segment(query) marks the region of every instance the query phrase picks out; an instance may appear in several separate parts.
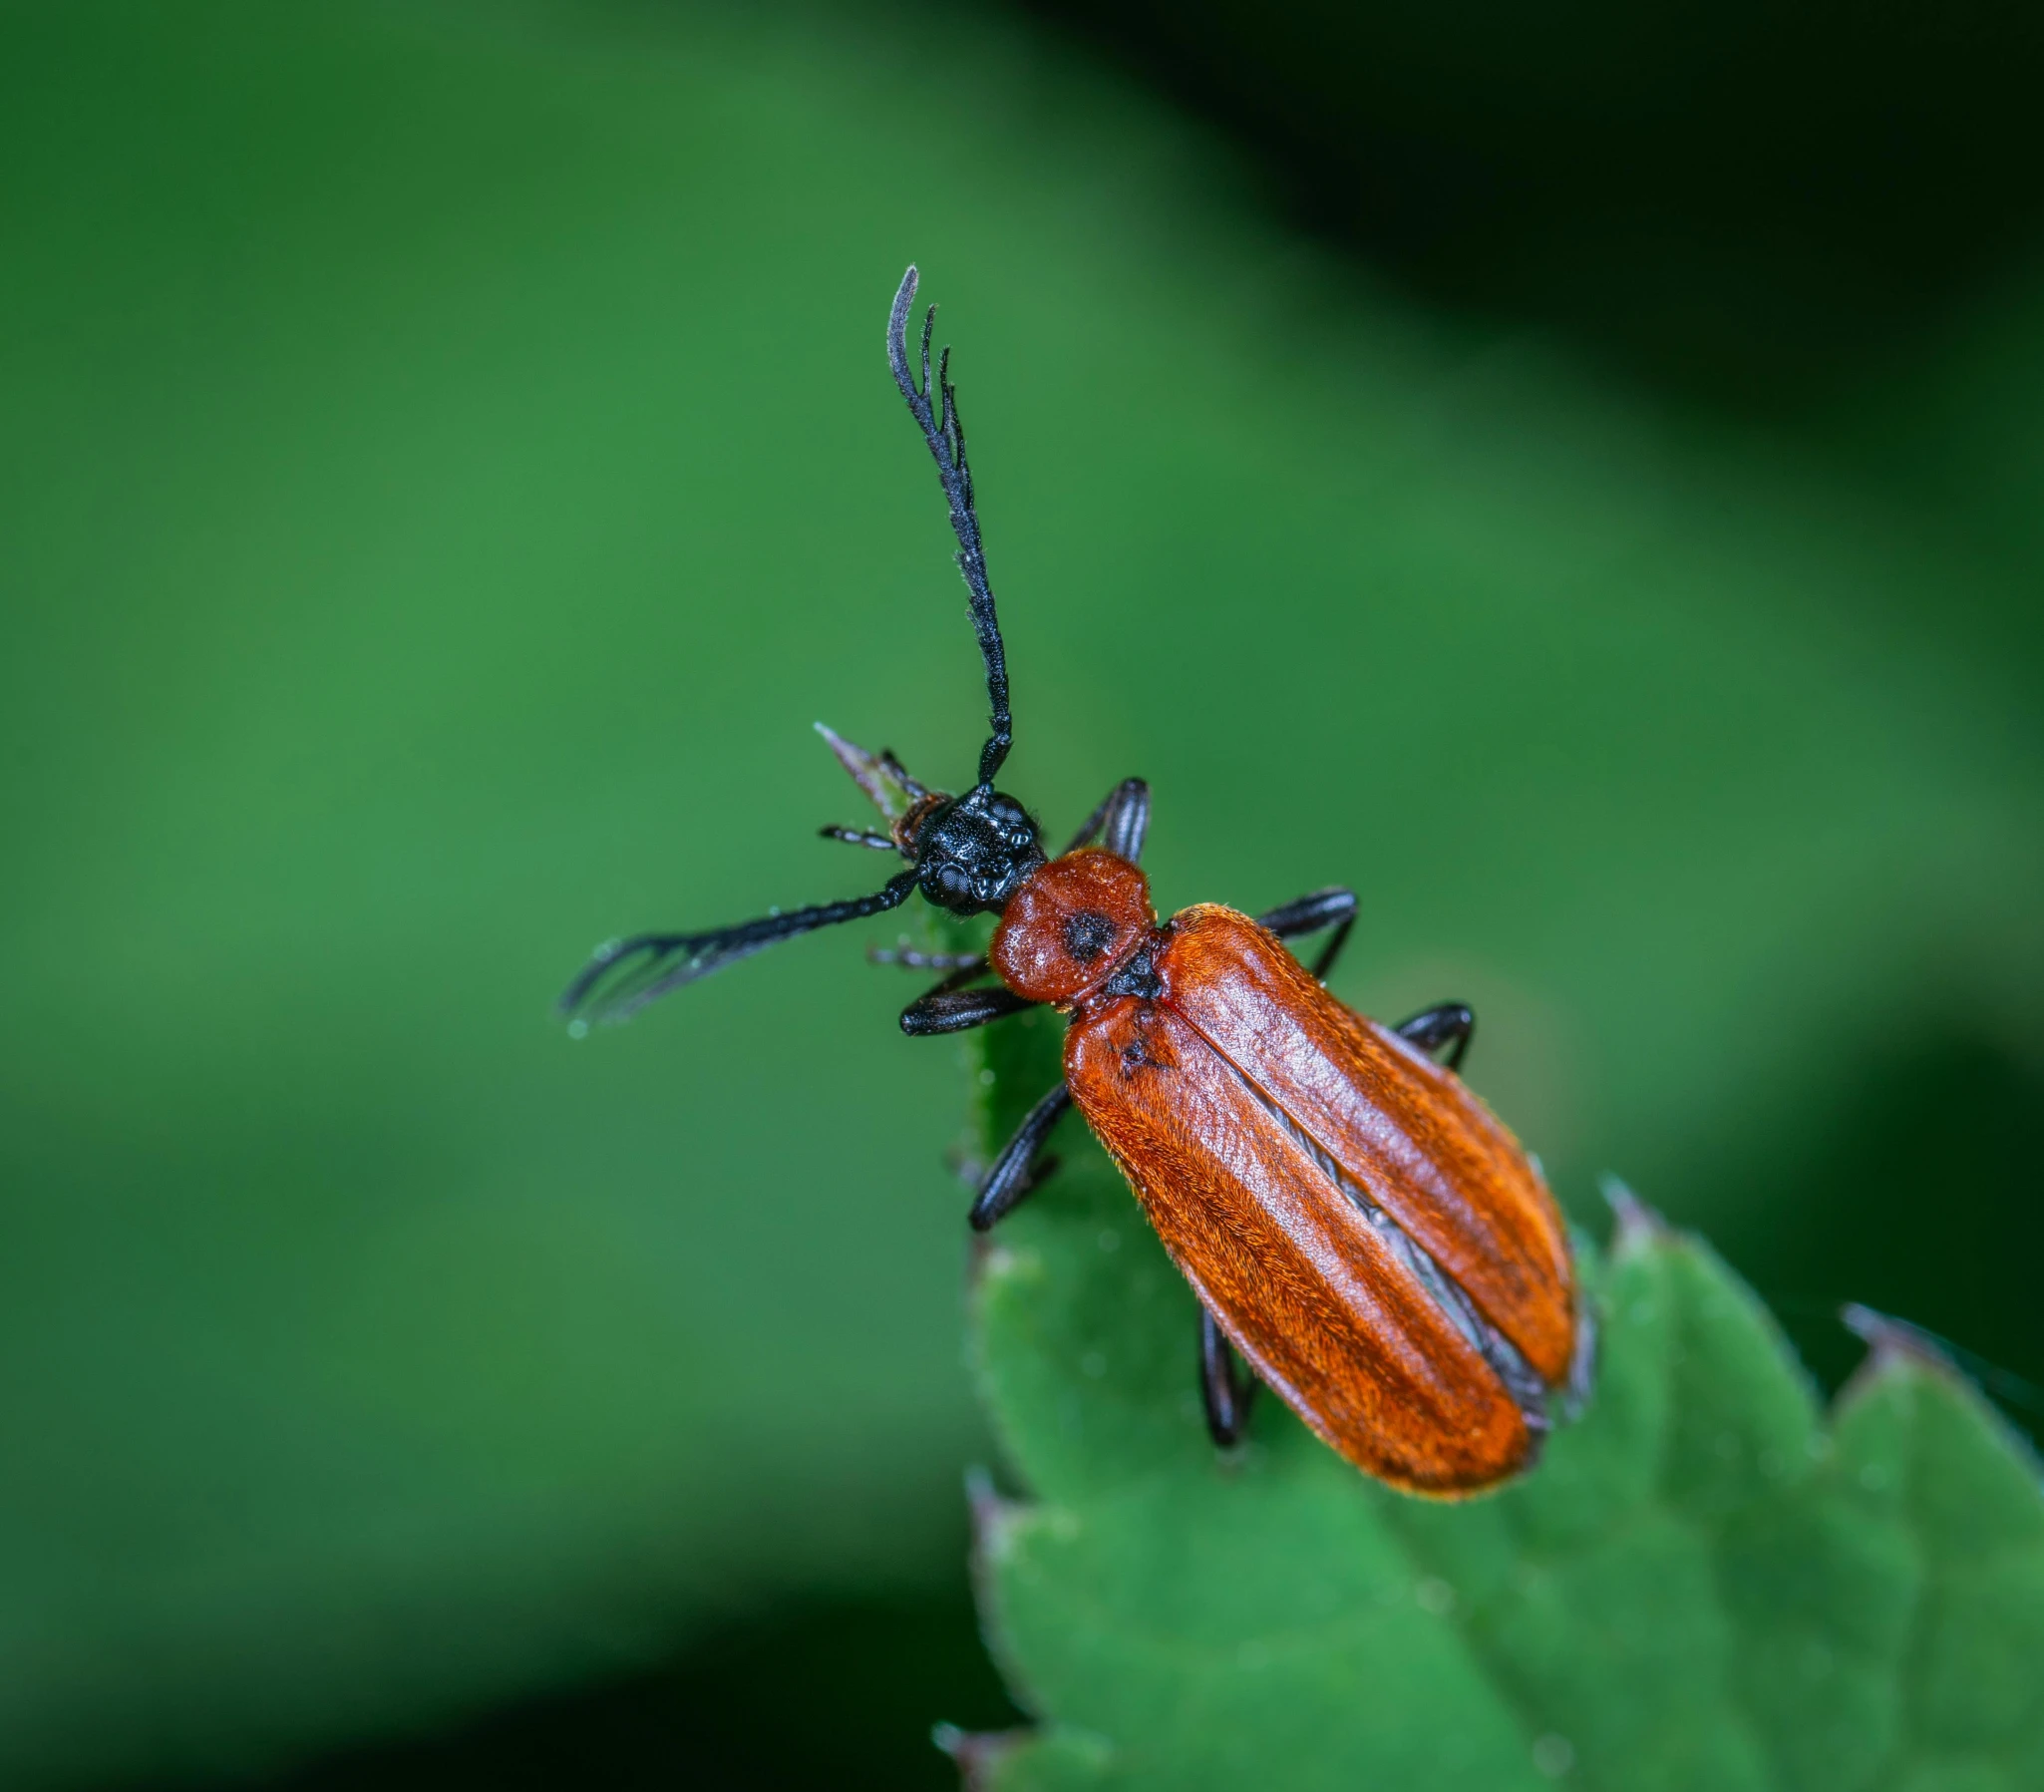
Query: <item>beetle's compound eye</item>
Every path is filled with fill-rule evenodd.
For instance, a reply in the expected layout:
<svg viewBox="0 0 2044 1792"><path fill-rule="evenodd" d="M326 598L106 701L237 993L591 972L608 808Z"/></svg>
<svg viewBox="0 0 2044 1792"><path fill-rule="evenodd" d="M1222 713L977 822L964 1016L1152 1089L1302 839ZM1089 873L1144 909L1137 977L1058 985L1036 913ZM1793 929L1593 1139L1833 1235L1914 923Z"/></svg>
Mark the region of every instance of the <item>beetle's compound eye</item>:
<svg viewBox="0 0 2044 1792"><path fill-rule="evenodd" d="M1067 1002L1110 976L1156 924L1144 874L1128 861L1098 849L1085 849L1048 864L1027 879L1009 901L990 947L991 963L1011 989L1033 1000Z"/></svg>
<svg viewBox="0 0 2044 1792"><path fill-rule="evenodd" d="M1011 799L996 794L987 806L986 819L991 831L998 835L1005 846L1014 851L1025 851L1035 846L1037 838L1036 831L1025 811Z"/></svg>
<svg viewBox="0 0 2044 1792"><path fill-rule="evenodd" d="M974 881L964 867L954 862L945 862L933 868L937 886L945 897L958 901L969 899L975 895Z"/></svg>

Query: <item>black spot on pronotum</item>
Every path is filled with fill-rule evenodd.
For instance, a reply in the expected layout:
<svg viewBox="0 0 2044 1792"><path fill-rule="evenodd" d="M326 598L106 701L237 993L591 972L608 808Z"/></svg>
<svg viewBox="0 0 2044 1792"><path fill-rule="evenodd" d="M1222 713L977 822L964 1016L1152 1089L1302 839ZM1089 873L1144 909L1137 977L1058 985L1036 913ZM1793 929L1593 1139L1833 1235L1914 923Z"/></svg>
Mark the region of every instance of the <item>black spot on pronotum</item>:
<svg viewBox="0 0 2044 1792"><path fill-rule="evenodd" d="M1075 912L1066 919L1063 926L1063 942L1068 955L1079 964L1089 964L1098 958L1114 941L1116 934L1115 922L1106 914L1096 909L1083 909Z"/></svg>

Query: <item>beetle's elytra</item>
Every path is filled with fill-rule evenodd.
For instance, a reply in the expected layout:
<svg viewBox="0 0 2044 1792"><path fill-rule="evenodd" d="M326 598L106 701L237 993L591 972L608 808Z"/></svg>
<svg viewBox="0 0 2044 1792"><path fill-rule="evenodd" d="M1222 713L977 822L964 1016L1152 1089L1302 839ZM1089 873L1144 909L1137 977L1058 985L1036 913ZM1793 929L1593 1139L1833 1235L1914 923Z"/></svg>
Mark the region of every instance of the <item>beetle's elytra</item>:
<svg viewBox="0 0 2044 1792"><path fill-rule="evenodd" d="M954 915L999 914L988 955L875 954L943 977L900 1016L909 1035L957 1032L1045 1003L1067 1015L1063 1080L1036 1105L984 1178L969 1219L988 1229L1030 1194L1037 1152L1074 1102L1123 1172L1200 1304L1199 1373L1210 1432L1222 1447L1239 1439L1259 1379L1333 1448L1363 1471L1415 1493L1457 1497L1496 1485L1533 1462L1556 1394L1585 1383L1592 1349L1561 1217L1533 1162L1455 1074L1475 1028L1467 1006L1442 1003L1388 1030L1341 1005L1321 983L1350 931L1357 905L1350 890L1327 889L1255 918L1207 903L1158 923L1140 862L1151 802L1146 784L1125 779L1054 860L1026 809L993 786L1012 740L1007 671L947 355L929 361L934 306L923 314L917 367L906 336L918 279L909 267L888 315L888 364L940 472L984 663L992 715L974 787L957 797L922 787L896 760L820 732L886 821L885 831L825 828L825 836L897 855L908 865L876 893L699 933L642 935L603 947L561 998L575 1025L624 1018L658 996L784 938L894 908L915 892ZM1281 941L1324 930L1330 935L1309 969Z"/></svg>

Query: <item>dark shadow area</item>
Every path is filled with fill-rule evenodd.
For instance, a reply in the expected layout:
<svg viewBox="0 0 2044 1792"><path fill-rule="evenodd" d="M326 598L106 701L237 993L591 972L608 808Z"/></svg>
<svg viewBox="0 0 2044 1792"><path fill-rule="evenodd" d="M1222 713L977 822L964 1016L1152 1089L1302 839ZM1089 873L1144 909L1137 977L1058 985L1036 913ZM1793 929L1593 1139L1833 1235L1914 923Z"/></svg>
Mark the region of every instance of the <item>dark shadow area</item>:
<svg viewBox="0 0 2044 1792"><path fill-rule="evenodd" d="M571 1690L522 1699L437 1733L346 1750L264 1783L275 1792L404 1792L463 1787L731 1792L952 1792L958 1771L929 1741L932 1722L942 1719L969 1729L1003 1729L1020 1721L987 1658L964 1588L952 1596L910 1601L824 1604L759 1615L718 1630L656 1668Z"/></svg>
<svg viewBox="0 0 2044 1792"><path fill-rule="evenodd" d="M1429 303L1557 328L1689 395L1750 410L1772 410L1821 394L1938 318L1988 274L2031 249L2044 216L2044 14L1982 0L1926 9L1900 0L1635 8L1598 0L1572 11L1494 4L1253 7L1240 0L1168 7L1155 0L1026 0L1253 148L1295 220L1350 244Z"/></svg>
<svg viewBox="0 0 2044 1792"><path fill-rule="evenodd" d="M1986 1379L2017 1425L2035 1437L2044 1430L2044 1310L2038 1291L2039 1264L2044 1264L2044 1174L2036 1151L2044 1112L2044 1078L1994 1040L1946 1035L1916 1040L1872 1065L1853 1098L1821 1123L1806 1152L1769 1157L1740 1171L1761 1196L1713 1241L1768 1300L1811 1368L1828 1387L1835 1389L1859 1362L1863 1348L1835 1317L1840 1303L1854 1299L1927 1328L2030 1387L2031 1393Z"/></svg>

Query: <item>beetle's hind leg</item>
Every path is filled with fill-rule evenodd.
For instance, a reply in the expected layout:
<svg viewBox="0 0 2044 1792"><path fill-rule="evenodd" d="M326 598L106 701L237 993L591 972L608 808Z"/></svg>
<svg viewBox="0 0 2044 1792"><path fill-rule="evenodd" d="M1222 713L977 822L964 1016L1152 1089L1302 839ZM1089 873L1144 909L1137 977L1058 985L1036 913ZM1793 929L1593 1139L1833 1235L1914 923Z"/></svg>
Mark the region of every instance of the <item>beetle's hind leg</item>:
<svg viewBox="0 0 2044 1792"><path fill-rule="evenodd" d="M1290 901L1257 917L1260 924L1284 940L1332 926L1334 931L1309 968L1316 979L1326 979L1348 939L1357 910L1356 894L1344 887L1331 887Z"/></svg>
<svg viewBox="0 0 2044 1792"><path fill-rule="evenodd" d="M1209 1434L1217 1447L1228 1448L1238 1443L1244 1434L1258 1384L1252 1372L1242 1365L1209 1311L1202 1305L1199 1311L1199 1364L1202 1399Z"/></svg>
<svg viewBox="0 0 2044 1792"><path fill-rule="evenodd" d="M1450 1048L1442 1061L1450 1070L1458 1070L1473 1039L1475 1024L1474 1011L1465 1003L1444 1003L1422 1011L1392 1029L1401 1037L1430 1054L1446 1045Z"/></svg>
<svg viewBox="0 0 2044 1792"><path fill-rule="evenodd" d="M1069 1087L1061 1080L1026 1116L985 1177L968 1218L973 1230L985 1233L1045 1181L1057 1165L1055 1159L1036 1160L1036 1154L1072 1103Z"/></svg>

